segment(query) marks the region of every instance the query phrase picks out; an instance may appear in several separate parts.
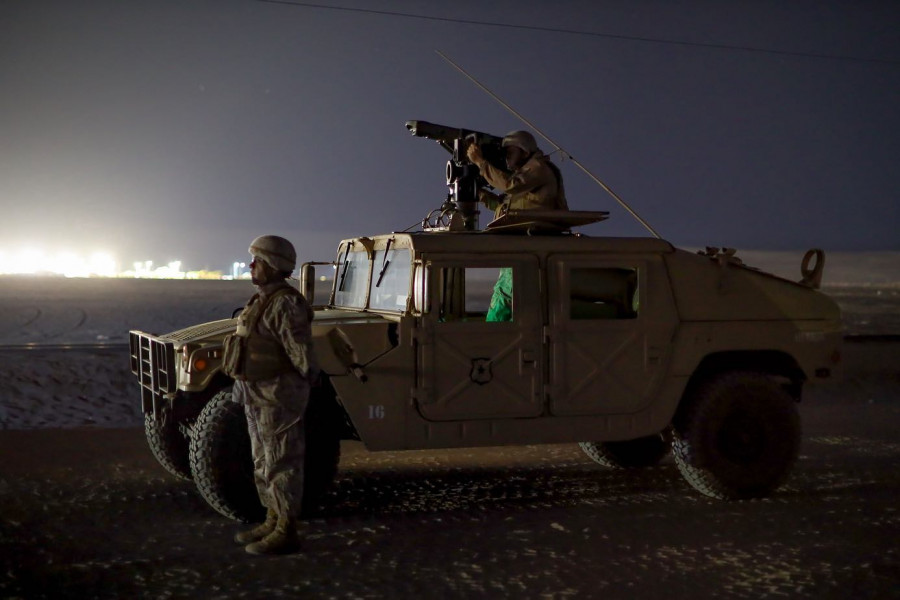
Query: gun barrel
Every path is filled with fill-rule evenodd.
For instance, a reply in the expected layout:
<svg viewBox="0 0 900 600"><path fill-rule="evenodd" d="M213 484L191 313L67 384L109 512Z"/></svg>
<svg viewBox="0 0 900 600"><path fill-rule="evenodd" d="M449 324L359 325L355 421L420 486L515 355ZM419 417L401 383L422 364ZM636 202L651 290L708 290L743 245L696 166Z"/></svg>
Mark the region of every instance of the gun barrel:
<svg viewBox="0 0 900 600"><path fill-rule="evenodd" d="M464 130L443 125L435 124L426 121L416 120L406 121L406 126L412 135L452 144L454 139L461 139L465 137L468 132Z"/></svg>
<svg viewBox="0 0 900 600"><path fill-rule="evenodd" d="M499 145L503 138L501 138L487 133L442 125L419 120L411 120L406 122L406 127L413 136L428 138L452 146L455 140L462 140L472 136L481 144L492 143Z"/></svg>

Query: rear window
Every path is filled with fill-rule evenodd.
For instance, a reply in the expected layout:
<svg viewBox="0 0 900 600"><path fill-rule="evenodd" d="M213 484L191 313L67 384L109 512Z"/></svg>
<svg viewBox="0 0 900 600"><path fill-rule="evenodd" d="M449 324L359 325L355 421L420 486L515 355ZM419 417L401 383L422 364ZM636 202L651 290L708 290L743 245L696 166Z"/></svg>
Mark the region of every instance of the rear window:
<svg viewBox="0 0 900 600"><path fill-rule="evenodd" d="M570 320L616 319L631 319L637 317L637 285L638 277L636 269L622 268L572 268L570 279Z"/></svg>

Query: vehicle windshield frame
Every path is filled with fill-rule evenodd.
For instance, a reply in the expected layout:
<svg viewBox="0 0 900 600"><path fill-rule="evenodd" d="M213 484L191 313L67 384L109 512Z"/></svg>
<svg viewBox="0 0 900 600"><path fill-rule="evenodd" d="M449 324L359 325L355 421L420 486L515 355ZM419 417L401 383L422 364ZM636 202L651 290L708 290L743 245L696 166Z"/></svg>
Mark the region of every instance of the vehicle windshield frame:
<svg viewBox="0 0 900 600"><path fill-rule="evenodd" d="M383 313L402 314L410 310L411 295L413 282L414 252L410 241L404 236L380 236L374 239L364 238L343 241L338 248L332 292L329 304L332 308Z"/></svg>

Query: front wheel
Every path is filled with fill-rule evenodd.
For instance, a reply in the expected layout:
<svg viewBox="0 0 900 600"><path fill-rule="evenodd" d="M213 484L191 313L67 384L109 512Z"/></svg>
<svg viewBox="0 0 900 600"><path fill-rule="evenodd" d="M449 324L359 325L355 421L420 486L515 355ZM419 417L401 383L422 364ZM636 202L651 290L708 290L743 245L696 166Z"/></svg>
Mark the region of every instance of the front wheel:
<svg viewBox="0 0 900 600"><path fill-rule="evenodd" d="M189 461L189 439L183 424L177 422L170 409L166 408L160 410L155 414L148 413L144 415L145 435L152 454L158 462L162 466L171 474L180 479L190 480L192 478Z"/></svg>
<svg viewBox="0 0 900 600"><path fill-rule="evenodd" d="M207 404L194 426L190 446L190 466L199 491L206 501L217 511L228 518L246 522L262 520L264 513L254 482L250 440L244 407L232 401L232 389L228 388L220 392ZM306 444L302 509L304 516L313 511L336 476L340 455L340 439L335 416L337 408L333 398L313 392L304 419Z"/></svg>
<svg viewBox="0 0 900 600"><path fill-rule="evenodd" d="M659 463L668 451L668 445L662 435L657 434L632 440L611 442L580 442L579 446L589 457L599 464L609 468L622 469L646 467L653 466Z"/></svg>
<svg viewBox="0 0 900 600"><path fill-rule="evenodd" d="M144 414L145 435L153 456L167 471L178 478L188 480L192 479L189 455L190 434L191 428L209 398L216 393L217 387L210 386L207 390L197 393L187 393L179 392L173 401L158 408L156 412Z"/></svg>
<svg viewBox="0 0 900 600"><path fill-rule="evenodd" d="M190 467L199 492L211 507L228 518L246 522L260 520L265 512L260 502L254 481L250 439L243 405L236 403L232 400L232 388L227 388L215 395L203 409L193 428L190 444Z"/></svg>
<svg viewBox="0 0 900 600"><path fill-rule="evenodd" d="M769 374L753 372L731 372L714 376L698 385L686 400L674 423L673 454L680 472L691 485L704 494L721 499L743 499L767 496L785 480L798 455L801 436L800 420L794 399Z"/></svg>

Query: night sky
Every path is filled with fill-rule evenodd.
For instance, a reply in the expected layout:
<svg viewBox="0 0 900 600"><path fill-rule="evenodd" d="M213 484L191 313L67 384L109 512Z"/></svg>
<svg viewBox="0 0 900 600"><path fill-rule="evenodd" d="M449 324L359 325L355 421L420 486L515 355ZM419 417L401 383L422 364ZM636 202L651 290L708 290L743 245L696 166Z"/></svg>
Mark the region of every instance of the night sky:
<svg viewBox="0 0 900 600"><path fill-rule="evenodd" d="M436 20L246 0L56 0L2 0L0 10L0 249L28 245L85 252L99 248L112 252L121 261L182 259L188 267L222 269L245 256L250 239L267 232L292 238L303 260L331 259L338 239L404 229L418 222L445 198L444 166L448 155L433 142L408 135L403 122L418 119L501 134L523 125L434 53L442 50L538 126L610 186L667 239L679 246L725 245L748 249L800 249L817 246L834 251L900 250L900 2L700 2L490 2L340 1L337 6L426 15ZM648 235L645 230L569 161L561 164L571 209L612 211L611 220L585 229L594 235ZM500 23L526 27L502 27L455 22L451 19Z"/></svg>

